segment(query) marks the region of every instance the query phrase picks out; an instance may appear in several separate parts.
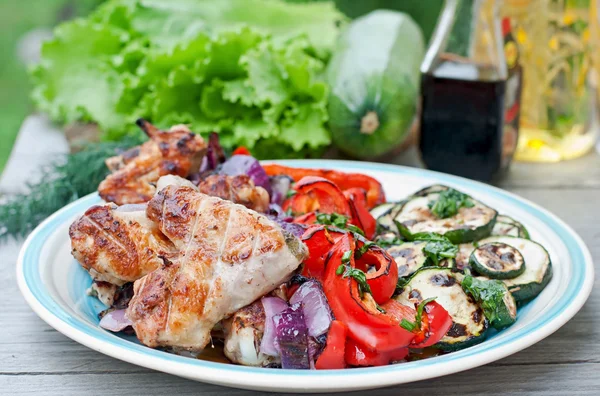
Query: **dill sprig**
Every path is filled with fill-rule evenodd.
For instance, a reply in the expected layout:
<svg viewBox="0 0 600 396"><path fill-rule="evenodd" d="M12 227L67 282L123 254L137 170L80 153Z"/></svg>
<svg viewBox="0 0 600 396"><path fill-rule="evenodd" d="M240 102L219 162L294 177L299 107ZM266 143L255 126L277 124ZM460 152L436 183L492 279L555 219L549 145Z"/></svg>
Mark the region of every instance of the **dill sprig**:
<svg viewBox="0 0 600 396"><path fill-rule="evenodd" d="M89 143L83 145L79 151L68 154L59 160L55 160L41 169L38 181L32 183L28 183L26 192L7 197L0 205L0 243L11 237L17 239L25 236L47 217L67 204L95 191L101 181L105 178L109 171L104 162L107 158L141 142L139 137L134 137L118 142L111 142Z"/></svg>

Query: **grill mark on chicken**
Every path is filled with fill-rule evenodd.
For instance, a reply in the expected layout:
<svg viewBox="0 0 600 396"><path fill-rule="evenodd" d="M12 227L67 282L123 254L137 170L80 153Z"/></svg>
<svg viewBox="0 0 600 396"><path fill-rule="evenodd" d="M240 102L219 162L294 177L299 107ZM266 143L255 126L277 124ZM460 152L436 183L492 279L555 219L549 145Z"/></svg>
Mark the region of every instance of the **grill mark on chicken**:
<svg viewBox="0 0 600 396"><path fill-rule="evenodd" d="M126 254L129 252L128 248L124 245L118 239L114 238L112 234L107 233L103 232L105 231L101 225L95 220L94 220L89 217L85 217L84 220L85 221L89 223L98 230L99 233L104 233L104 237L109 240L119 248ZM137 253L134 252L134 255L137 259ZM118 222L114 225L118 226Z"/></svg>

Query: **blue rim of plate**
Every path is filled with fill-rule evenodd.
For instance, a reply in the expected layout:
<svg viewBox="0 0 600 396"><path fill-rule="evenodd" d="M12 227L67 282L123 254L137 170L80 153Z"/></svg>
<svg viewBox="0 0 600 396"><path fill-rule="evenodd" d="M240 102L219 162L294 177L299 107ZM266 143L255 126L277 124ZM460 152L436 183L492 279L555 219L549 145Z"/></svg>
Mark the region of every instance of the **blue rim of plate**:
<svg viewBox="0 0 600 396"><path fill-rule="evenodd" d="M21 291L34 310L40 315L39 308L68 326L101 342L108 343L130 352L158 358L165 362L181 363L199 368L225 370L234 373L281 375L304 377L323 376L343 376L351 373L354 378L379 373L391 373L414 368L428 367L478 355L482 356L481 362L470 367L478 366L502 358L537 342L551 334L570 319L584 304L591 291L594 278L593 264L589 251L579 236L560 219L539 206L498 188L474 181L433 171L394 165L364 162L325 160L282 160L273 162L288 166L333 168L348 171L379 171L412 176L427 176L437 179L441 183L460 184L474 191L490 195L524 208L543 222L561 238L571 258L573 265L570 281L561 300L550 308L537 323L529 324L505 337L489 339L476 346L448 354L418 361L380 367L339 370L310 371L255 368L188 358L149 348L118 337L90 324L79 321L52 300L41 278L40 269L40 259L42 247L55 228L100 200L97 194L90 194L58 211L37 227L27 240L22 248L17 267L17 275ZM510 352L497 351L510 344L514 344L531 333L539 333L518 349L507 348ZM496 349L495 359L484 359L483 354ZM445 374L462 370L445 370ZM439 376L434 374L419 379ZM569 316L561 318L569 310Z"/></svg>

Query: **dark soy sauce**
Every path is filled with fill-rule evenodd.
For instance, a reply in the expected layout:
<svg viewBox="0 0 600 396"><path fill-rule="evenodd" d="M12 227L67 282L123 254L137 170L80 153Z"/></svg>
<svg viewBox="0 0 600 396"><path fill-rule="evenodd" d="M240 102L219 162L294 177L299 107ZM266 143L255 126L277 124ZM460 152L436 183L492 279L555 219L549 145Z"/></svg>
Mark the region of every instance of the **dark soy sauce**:
<svg viewBox="0 0 600 396"><path fill-rule="evenodd" d="M506 81L499 78L494 69L471 63L462 63L457 61L443 60L433 71L422 75L422 103L420 149L423 162L430 169L444 172L482 181L490 181L501 168L504 109L504 97Z"/></svg>

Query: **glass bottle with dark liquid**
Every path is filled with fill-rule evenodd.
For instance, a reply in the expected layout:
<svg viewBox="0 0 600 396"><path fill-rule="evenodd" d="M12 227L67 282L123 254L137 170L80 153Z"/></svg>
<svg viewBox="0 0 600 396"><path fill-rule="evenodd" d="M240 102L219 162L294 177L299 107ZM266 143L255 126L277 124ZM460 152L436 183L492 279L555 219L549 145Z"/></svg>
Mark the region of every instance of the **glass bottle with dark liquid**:
<svg viewBox="0 0 600 396"><path fill-rule="evenodd" d="M506 66L503 55L499 22L488 9L491 2L474 0L462 2L463 9L452 8L453 0L449 0L439 22L443 25L446 16L446 32L440 31L444 26L438 26L433 42L423 63L421 85L422 97L420 151L423 162L430 169L489 182L501 170L504 114L504 98L506 87ZM478 42L478 35L484 35L485 43ZM465 5L469 14L465 21ZM464 26L471 26L471 30L465 31ZM449 26L454 26L450 31Z"/></svg>

